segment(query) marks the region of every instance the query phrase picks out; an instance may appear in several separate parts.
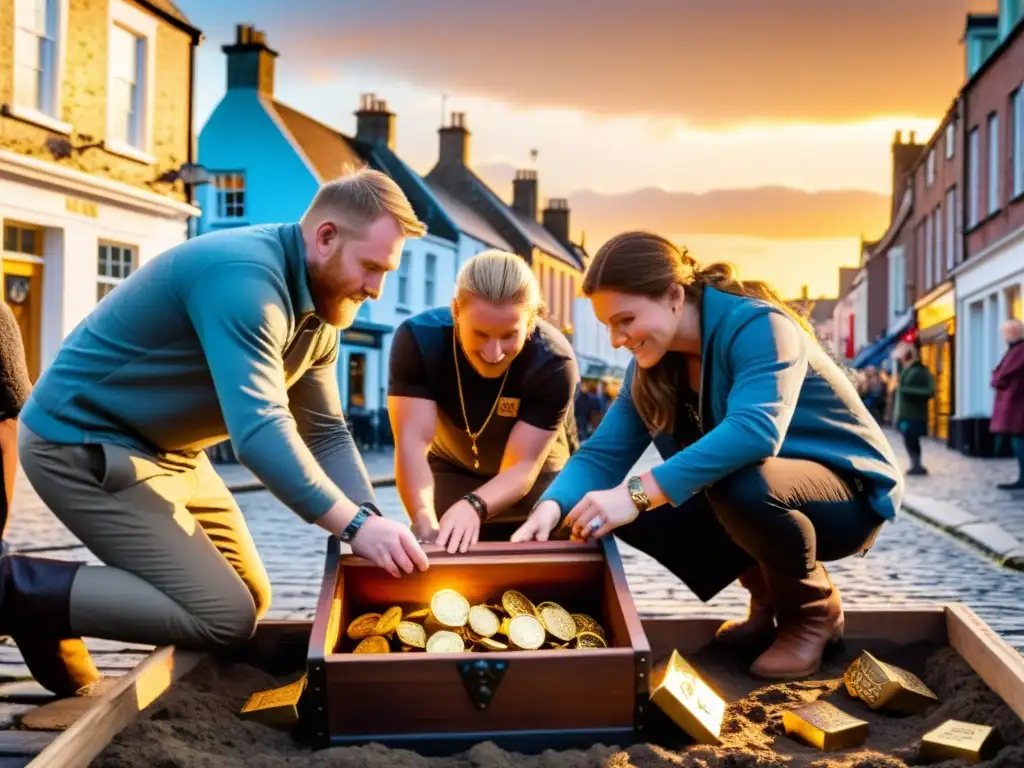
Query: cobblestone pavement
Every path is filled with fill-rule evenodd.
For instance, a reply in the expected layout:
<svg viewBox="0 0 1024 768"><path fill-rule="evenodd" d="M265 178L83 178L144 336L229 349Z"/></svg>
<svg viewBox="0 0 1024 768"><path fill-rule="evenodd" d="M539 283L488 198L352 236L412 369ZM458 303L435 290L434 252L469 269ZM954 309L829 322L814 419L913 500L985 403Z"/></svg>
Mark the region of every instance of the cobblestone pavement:
<svg viewBox="0 0 1024 768"><path fill-rule="evenodd" d="M1016 480L1017 466L1015 459L974 458L947 447L940 441L925 438L922 442L922 462L929 472L927 476L906 477L907 494L911 497L923 497L948 502L981 520L998 524L1017 539L1024 541L1024 492L999 490L996 485ZM905 469L908 465L908 459L901 436L893 430L887 430L887 435Z"/></svg>
<svg viewBox="0 0 1024 768"><path fill-rule="evenodd" d="M905 605L930 605L951 601L964 601L1018 650L1024 650L1024 575L997 566L962 543L904 514L887 526L868 555L833 564L830 568L847 604L867 607L883 603ZM275 588L270 618L311 618L323 572L326 534L318 527L305 524L264 490L237 495ZM722 617L744 611L747 593L734 584L705 606L657 562L620 542L630 586L642 616L698 615ZM22 476L7 539L15 549L44 551L55 557L96 562L37 499ZM378 501L389 516L405 519L394 487L378 488ZM636 465L642 471L658 460L652 449ZM926 450L926 456L934 456L933 465L938 469L937 450Z"/></svg>
<svg viewBox="0 0 1024 768"><path fill-rule="evenodd" d="M371 451L362 451L362 457L368 473L375 485L382 484L391 484L394 480L394 450L389 447ZM214 466L229 488L236 489L249 489L260 486L260 482L250 470L240 464L234 463L215 463Z"/></svg>

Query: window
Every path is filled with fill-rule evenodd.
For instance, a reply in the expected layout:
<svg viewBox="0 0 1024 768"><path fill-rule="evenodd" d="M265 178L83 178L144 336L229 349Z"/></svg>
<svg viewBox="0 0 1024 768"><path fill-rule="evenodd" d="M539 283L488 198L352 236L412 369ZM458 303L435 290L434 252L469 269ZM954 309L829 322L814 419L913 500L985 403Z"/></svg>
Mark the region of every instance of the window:
<svg viewBox="0 0 1024 768"><path fill-rule="evenodd" d="M968 205L968 226L972 227L978 223L980 207L980 153L978 127L970 131L968 138L968 171L969 175L967 195Z"/></svg>
<svg viewBox="0 0 1024 768"><path fill-rule="evenodd" d="M137 256L135 247L117 244L100 243L98 253L98 270L97 303L101 300L137 268Z"/></svg>
<svg viewBox="0 0 1024 768"><path fill-rule="evenodd" d="M906 262L904 246L898 246L889 250L888 255L889 287L889 324L891 325L906 310Z"/></svg>
<svg viewBox="0 0 1024 768"><path fill-rule="evenodd" d="M934 148L929 151L927 158L926 173L926 186L930 187L933 183L935 179L935 162L936 160Z"/></svg>
<svg viewBox="0 0 1024 768"><path fill-rule="evenodd" d="M436 303L436 285L437 259L436 255L429 252L426 256L425 268L424 297L424 302L426 307L433 307Z"/></svg>
<svg viewBox="0 0 1024 768"><path fill-rule="evenodd" d="M155 46L158 22L155 16L122 0L111 0L110 12L111 18L108 46L107 128L105 149L151 165L156 160L149 154L153 121L153 95L155 79Z"/></svg>
<svg viewBox="0 0 1024 768"><path fill-rule="evenodd" d="M1016 197L1024 194L1024 98L1022 94L1024 87L1019 87L1011 96L1010 108L1012 139L1012 196Z"/></svg>
<svg viewBox="0 0 1024 768"><path fill-rule="evenodd" d="M956 255L958 242L955 212L956 206L956 191L955 187L948 190L946 194L946 204L945 208L946 218L945 222L946 232L946 268L947 272L951 271L954 267L956 263Z"/></svg>
<svg viewBox="0 0 1024 768"><path fill-rule="evenodd" d="M407 308L409 304L409 283L411 263L411 254L407 251L403 253L397 273L397 305L403 308Z"/></svg>
<svg viewBox="0 0 1024 768"><path fill-rule="evenodd" d="M937 285L942 279L942 268L944 252L943 248L944 242L943 234L944 230L943 223L941 205L934 210L933 215L934 247L934 281Z"/></svg>
<svg viewBox="0 0 1024 768"><path fill-rule="evenodd" d="M949 159L954 156L955 148L955 124L951 122L952 123L947 124L945 131L945 158Z"/></svg>
<svg viewBox="0 0 1024 768"><path fill-rule="evenodd" d="M112 119L108 134L111 139L138 148L142 147L142 128L143 90L145 86L145 74L142 67L145 60L145 40L119 25L113 25L110 41L110 58L113 88L110 94Z"/></svg>
<svg viewBox="0 0 1024 768"><path fill-rule="evenodd" d="M3 230L3 251L20 254L35 256L42 256L43 238L42 228L28 225L5 223Z"/></svg>
<svg viewBox="0 0 1024 768"><path fill-rule="evenodd" d="M1013 319L1024 320L1024 312L1022 312L1022 307L1021 286L1011 286L1005 290L1005 295L1007 315L1006 319Z"/></svg>
<svg viewBox="0 0 1024 768"><path fill-rule="evenodd" d="M999 154L999 125L997 113L991 113L988 119L988 213L992 214L999 209L999 195L1000 191L999 178L1000 159Z"/></svg>
<svg viewBox="0 0 1024 768"><path fill-rule="evenodd" d="M217 219L245 219L246 215L245 200L245 174L240 172L220 172L213 174L213 187L215 191L215 206Z"/></svg>
<svg viewBox="0 0 1024 768"><path fill-rule="evenodd" d="M53 118L58 118L59 96L59 70L58 53L60 8L58 0L15 0L15 25L14 34L15 52L14 72L15 104Z"/></svg>
<svg viewBox="0 0 1024 768"><path fill-rule="evenodd" d="M925 250L924 261L924 276L923 287L924 291L928 291L933 285L933 275L932 271L933 263L934 244L933 235L933 219L931 215L926 215L924 221Z"/></svg>

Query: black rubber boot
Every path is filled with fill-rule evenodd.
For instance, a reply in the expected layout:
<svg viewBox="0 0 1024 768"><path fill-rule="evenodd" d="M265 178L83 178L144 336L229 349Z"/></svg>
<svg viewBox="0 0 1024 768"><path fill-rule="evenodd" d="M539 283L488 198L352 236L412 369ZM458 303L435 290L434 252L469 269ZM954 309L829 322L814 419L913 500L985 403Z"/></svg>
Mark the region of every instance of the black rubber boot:
<svg viewBox="0 0 1024 768"><path fill-rule="evenodd" d="M70 625L70 593L75 575L81 563L17 555L8 555L0 558L0 635L9 635L17 645L32 675L40 685L61 697L73 696L101 678L82 639L73 635Z"/></svg>

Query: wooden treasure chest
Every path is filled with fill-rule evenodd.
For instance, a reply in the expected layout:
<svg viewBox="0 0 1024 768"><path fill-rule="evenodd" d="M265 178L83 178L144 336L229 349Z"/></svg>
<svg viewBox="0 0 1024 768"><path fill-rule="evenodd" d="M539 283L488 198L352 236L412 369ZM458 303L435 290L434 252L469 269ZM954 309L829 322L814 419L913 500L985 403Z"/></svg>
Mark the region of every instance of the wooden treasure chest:
<svg viewBox="0 0 1024 768"><path fill-rule="evenodd" d="M341 553L338 539L330 539L324 579L311 635L307 667L308 729L318 746L376 742L428 752L447 752L485 739L529 750L531 740L537 746L588 746L596 742L628 744L642 719L651 665L650 650L626 582L622 560L612 536L597 542L555 541L526 543L480 542L468 553L451 555L437 547L427 547L431 568L396 579L360 557ZM576 632L560 633L558 623L569 613L595 630L569 642ZM375 623L377 636L367 640ZM517 607L523 598L530 608ZM425 637L439 641L426 646Z"/></svg>

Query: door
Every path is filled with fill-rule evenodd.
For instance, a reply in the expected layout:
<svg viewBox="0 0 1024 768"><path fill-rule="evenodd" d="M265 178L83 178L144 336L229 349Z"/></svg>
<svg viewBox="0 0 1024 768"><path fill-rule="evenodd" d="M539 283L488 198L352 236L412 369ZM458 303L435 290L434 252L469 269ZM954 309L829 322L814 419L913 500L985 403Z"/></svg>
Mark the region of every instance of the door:
<svg viewBox="0 0 1024 768"><path fill-rule="evenodd" d="M39 374L39 356L41 332L42 306L42 288L43 266L37 263L18 261L5 257L3 261L3 282L4 300L10 307L20 328L26 355L26 363L30 379L34 384Z"/></svg>

